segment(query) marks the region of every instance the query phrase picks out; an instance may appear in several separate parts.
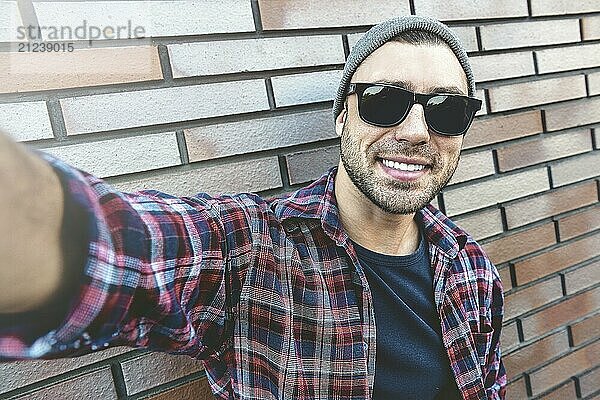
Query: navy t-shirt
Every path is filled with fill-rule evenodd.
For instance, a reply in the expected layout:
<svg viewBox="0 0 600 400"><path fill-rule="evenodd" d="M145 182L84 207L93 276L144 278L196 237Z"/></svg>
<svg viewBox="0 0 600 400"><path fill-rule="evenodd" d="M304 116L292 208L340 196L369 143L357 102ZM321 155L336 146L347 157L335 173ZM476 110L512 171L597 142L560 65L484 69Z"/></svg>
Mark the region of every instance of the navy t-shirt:
<svg viewBox="0 0 600 400"><path fill-rule="evenodd" d="M460 398L458 391L450 370L448 358L441 339L440 319L436 309L433 292L433 278L425 239L421 237L419 246L415 253L405 256L393 256L376 253L354 243L359 261L367 277L373 298L377 333L376 344L376 367L374 389L374 399L401 399L405 400L450 399Z"/></svg>

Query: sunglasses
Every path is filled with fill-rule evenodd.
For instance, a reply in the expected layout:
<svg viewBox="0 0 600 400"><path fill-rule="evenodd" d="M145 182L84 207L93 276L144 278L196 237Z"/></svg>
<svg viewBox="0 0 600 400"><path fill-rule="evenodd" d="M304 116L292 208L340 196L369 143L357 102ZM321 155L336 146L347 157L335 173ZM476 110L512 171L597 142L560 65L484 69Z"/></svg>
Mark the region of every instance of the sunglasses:
<svg viewBox="0 0 600 400"><path fill-rule="evenodd" d="M356 93L358 97L358 110L360 118L366 123L381 127L389 127L400 124L407 116L414 103L422 104L424 111L425 119L429 129L438 134L446 136L458 136L464 134L468 129L476 112L480 109L482 104L481 100L466 96L451 94L423 94L415 93L395 85L374 83L350 83L348 95Z"/></svg>

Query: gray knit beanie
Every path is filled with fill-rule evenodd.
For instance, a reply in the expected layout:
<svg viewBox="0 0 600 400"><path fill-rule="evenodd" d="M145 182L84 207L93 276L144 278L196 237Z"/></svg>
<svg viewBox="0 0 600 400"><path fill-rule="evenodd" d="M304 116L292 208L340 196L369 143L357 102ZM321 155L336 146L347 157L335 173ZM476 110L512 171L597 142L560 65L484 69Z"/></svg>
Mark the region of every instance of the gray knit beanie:
<svg viewBox="0 0 600 400"><path fill-rule="evenodd" d="M358 67L368 56L378 48L401 33L407 31L428 31L440 37L455 54L465 73L468 84L469 97L475 95L475 82L465 49L456 36L447 26L432 18L410 15L387 20L371 28L353 47L346 62L342 77L333 106L334 120L339 114L343 108L351 78Z"/></svg>

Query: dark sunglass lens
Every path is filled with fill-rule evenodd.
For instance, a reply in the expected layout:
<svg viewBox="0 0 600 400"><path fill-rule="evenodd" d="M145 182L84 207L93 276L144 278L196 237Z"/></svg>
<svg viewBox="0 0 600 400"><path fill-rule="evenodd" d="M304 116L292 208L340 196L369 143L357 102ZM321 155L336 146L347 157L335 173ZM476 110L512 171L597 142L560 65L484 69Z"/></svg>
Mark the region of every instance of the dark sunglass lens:
<svg viewBox="0 0 600 400"><path fill-rule="evenodd" d="M441 134L452 135L459 135L465 132L472 120L473 114L469 107L467 99L457 96L451 96L441 95L432 97L428 102L425 112L427 123L433 130Z"/></svg>
<svg viewBox="0 0 600 400"><path fill-rule="evenodd" d="M374 85L366 87L362 94L359 106L359 111L361 116L365 121L376 125L385 126L391 126L400 122L405 116L410 104L411 96L407 92L394 88L383 86Z"/></svg>

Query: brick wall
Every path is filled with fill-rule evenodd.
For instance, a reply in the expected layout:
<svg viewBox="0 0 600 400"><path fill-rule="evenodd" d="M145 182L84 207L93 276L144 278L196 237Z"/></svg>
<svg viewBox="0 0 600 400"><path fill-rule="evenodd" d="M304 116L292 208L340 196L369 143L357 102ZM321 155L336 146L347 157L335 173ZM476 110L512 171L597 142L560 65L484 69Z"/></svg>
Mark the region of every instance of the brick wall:
<svg viewBox="0 0 600 400"><path fill-rule="evenodd" d="M506 322L502 338L511 399L598 399L600 388L600 272L600 215L599 198L600 152L600 4L595 0L459 0L442 2L430 0L284 0L65 2L0 0L0 129L38 149L43 149L104 178L123 190L153 188L181 195L202 192L256 191L266 195L289 191L315 178L338 161L338 144L329 110L347 51L370 25L392 16L411 13L432 15L448 22L469 49L478 83L478 95L485 103L466 139L461 164L451 183L437 199L438 205L482 242L499 269L506 288ZM0 365L0 398L51 399L206 399L210 398L201 364L188 358L117 348L71 360L24 362ZM76 26L84 21L100 26L127 24L128 19L144 28L149 39L78 41L73 52L17 53L15 32L19 25Z"/></svg>

